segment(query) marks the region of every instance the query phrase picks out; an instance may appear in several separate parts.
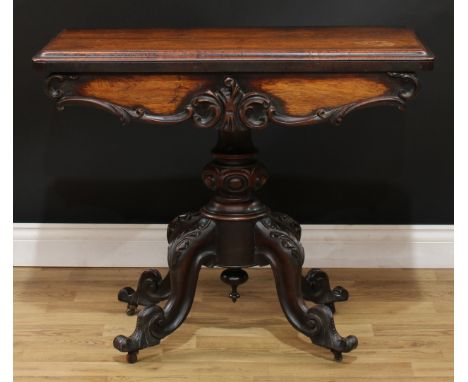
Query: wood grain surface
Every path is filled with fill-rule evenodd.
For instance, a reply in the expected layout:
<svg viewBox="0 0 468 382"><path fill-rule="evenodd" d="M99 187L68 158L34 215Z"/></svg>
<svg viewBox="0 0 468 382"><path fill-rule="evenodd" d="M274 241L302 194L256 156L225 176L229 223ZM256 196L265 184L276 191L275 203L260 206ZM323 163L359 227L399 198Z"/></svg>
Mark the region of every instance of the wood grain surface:
<svg viewBox="0 0 468 382"><path fill-rule="evenodd" d="M238 74L235 78L240 82L242 89L246 92L259 92L264 93L273 99L276 105L282 113L297 116L304 116L320 108L332 108L389 94L396 93L395 86L387 75L383 74L309 74L259 75ZM203 75L193 74L133 74L121 75L103 74L99 75L83 75L76 84L76 95L95 98L122 106L131 107L140 106L156 114L165 115L177 113L190 103L192 98L197 94L209 90L216 91L223 86L224 76L208 74Z"/></svg>
<svg viewBox="0 0 468 382"><path fill-rule="evenodd" d="M280 101L283 111L289 115L300 116L306 115L320 108L331 108L340 106L359 101L381 96L390 93L391 87L384 74L380 75L335 75L331 74L325 75L316 74L312 75L259 76L251 80L251 88L263 92Z"/></svg>
<svg viewBox="0 0 468 382"><path fill-rule="evenodd" d="M190 104L190 95L210 88L211 81L207 77L197 76L163 74L159 75L145 75L116 75L92 77L89 81L85 80L78 90L78 94L85 96L106 100L122 106L141 106L158 114L172 114L177 112L185 99Z"/></svg>
<svg viewBox="0 0 468 382"><path fill-rule="evenodd" d="M373 63L373 69L389 63L398 63L409 68L430 66L434 58L412 30L399 28L337 27L336 28L278 28L162 29L68 30L63 31L40 51L32 60L38 64L47 64L64 62L81 64L76 68L83 72L89 69L85 64L98 64L91 67L103 66L107 63L124 64L131 68L127 63L168 63L172 65L185 62L189 63L184 70L203 71L208 67L215 68L220 71L226 68L226 62L241 61L243 65L236 67L243 70L249 68L249 63L262 62L281 67L286 71L298 70L304 62L320 63L315 69L333 68L329 65L334 63L341 67L347 67L351 61L361 62L363 69L366 64ZM207 63L216 63L216 66L206 66ZM157 66L146 66L155 70ZM281 65L287 61L287 66Z"/></svg>
<svg viewBox="0 0 468 382"><path fill-rule="evenodd" d="M341 285L350 291L351 297L348 302L337 304L336 325L342 333L353 333L359 337L359 347L352 353L345 355L342 363L335 363L327 350L312 345L308 339L295 331L285 319L276 297L273 277L269 269L249 269L250 280L240 288L241 299L234 305L227 296L228 288L219 279L220 269L203 269L192 311L184 324L158 346L140 352L138 364L126 364L123 356L112 347L112 340L116 334L131 334L137 318L124 315L125 306L116 299L118 288L135 284L141 269L15 268L14 273L14 368L15 382L76 381L106 382L143 381L232 381L277 382L283 381L358 382L445 382L453 381L453 270L379 269L328 269L333 285Z"/></svg>

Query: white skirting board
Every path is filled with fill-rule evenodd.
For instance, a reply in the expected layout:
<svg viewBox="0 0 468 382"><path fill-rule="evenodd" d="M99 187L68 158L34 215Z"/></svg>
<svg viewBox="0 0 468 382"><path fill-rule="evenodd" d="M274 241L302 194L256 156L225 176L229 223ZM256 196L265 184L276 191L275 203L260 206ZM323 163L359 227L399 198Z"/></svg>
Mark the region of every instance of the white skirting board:
<svg viewBox="0 0 468 382"><path fill-rule="evenodd" d="M13 227L14 245L14 266L106 267L167 267L166 225L156 224L55 224L15 223ZM450 225L302 225L302 241L305 251L305 267L338 268L453 268L453 261L454 228Z"/></svg>

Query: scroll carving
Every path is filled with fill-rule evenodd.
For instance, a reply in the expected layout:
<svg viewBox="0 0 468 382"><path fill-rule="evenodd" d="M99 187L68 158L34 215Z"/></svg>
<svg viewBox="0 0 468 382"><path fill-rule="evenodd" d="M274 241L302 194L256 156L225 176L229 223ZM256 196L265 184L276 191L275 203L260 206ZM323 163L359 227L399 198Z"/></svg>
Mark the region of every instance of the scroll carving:
<svg viewBox="0 0 468 382"><path fill-rule="evenodd" d="M215 127L228 132L252 129L263 129L270 123L287 127L294 127L314 125L326 122L339 125L347 114L355 110L371 106L380 105L395 106L402 110L407 101L413 98L418 88L418 79L414 73L388 72L393 89L391 93L342 105L337 107L317 109L305 116L294 116L282 113L278 107L278 101L267 94L258 92L244 92L237 81L231 77L225 77L223 86L216 90L207 90L201 93L194 94L190 101L177 113L168 115L159 115L139 106L130 107L115 104L106 100L78 95L73 84L79 79L78 75L68 75L58 74L52 75L47 79L46 88L49 97L56 101L57 107L60 111L67 105L90 105L104 110L118 117L123 124L128 124L132 119L154 124L174 124L191 120L196 127L205 128Z"/></svg>

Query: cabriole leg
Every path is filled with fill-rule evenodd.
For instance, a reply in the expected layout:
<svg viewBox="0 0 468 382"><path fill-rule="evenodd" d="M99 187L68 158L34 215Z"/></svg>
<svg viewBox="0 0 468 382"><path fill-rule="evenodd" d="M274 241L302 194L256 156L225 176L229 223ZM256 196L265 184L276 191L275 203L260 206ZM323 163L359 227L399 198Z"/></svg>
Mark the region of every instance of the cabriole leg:
<svg viewBox="0 0 468 382"><path fill-rule="evenodd" d="M118 294L118 300L127 303L127 315L134 315L139 305L146 306L154 305L168 298L170 291L170 278L168 273L163 280L158 270L154 269L149 269L141 274L135 291L132 287L126 287L121 289ZM200 214L197 212L191 212L177 216L169 224L167 230L167 239L169 244L182 232L196 221L200 219Z"/></svg>
<svg viewBox="0 0 468 382"><path fill-rule="evenodd" d="M138 350L159 344L160 340L168 335L178 328L188 315L194 298L199 271L202 265L208 264L213 260L214 254L212 247L215 223L206 218L201 217L183 230L178 236L173 239L169 247L168 256L170 270L169 273L171 288L168 300L164 308L154 305L148 306L138 314L135 331L128 337L119 334L114 340L114 347L120 351L128 353L127 358L129 363L136 362Z"/></svg>
<svg viewBox="0 0 468 382"><path fill-rule="evenodd" d="M325 304L335 313L335 307L334 302L347 301L349 296L347 290L339 286L331 289L329 279L327 274L319 269L311 269L304 278L302 276L302 290L304 299L319 304ZM301 237L301 227L294 219L284 213L272 212L269 217L284 230L292 235L300 242Z"/></svg>
<svg viewBox="0 0 468 382"><path fill-rule="evenodd" d="M358 342L356 336L341 337L336 330L331 309L325 305L317 305L311 308L307 307L302 295L301 280L301 269L304 259L304 254L302 246L293 234L283 229L272 217L265 217L256 223L256 240L258 256L271 265L274 274L278 296L284 313L292 326L310 338L314 344L325 347L331 350L337 360L341 360L342 353L349 352L357 347Z"/></svg>

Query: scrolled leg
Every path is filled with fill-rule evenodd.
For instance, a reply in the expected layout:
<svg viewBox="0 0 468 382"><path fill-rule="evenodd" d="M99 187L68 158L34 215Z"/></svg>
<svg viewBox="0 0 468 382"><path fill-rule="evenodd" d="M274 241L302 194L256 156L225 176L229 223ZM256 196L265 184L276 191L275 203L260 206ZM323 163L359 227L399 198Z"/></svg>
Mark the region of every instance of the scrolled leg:
<svg viewBox="0 0 468 382"><path fill-rule="evenodd" d="M324 304L328 306L334 314L335 311L334 302L347 301L349 297L348 291L344 288L340 286L331 289L328 275L323 271L319 269L311 269L304 278L302 276L302 291L304 299L311 301L317 304Z"/></svg>
<svg viewBox="0 0 468 382"><path fill-rule="evenodd" d="M307 316L309 320L309 326L317 331L310 337L313 343L320 346L330 349L337 361L341 361L343 353L349 352L357 347L358 343L357 337L350 335L344 338L339 335L336 329L331 309L325 305L317 305L307 310Z"/></svg>
<svg viewBox="0 0 468 382"><path fill-rule="evenodd" d="M265 217L256 223L256 241L258 256L264 258L271 266L274 274L278 296L283 310L291 325L310 338L314 344L330 349L335 356L335 360L340 360L342 353L349 352L357 347L358 342L356 336L341 337L336 330L331 309L324 305L318 305L311 308L307 307L302 295L301 280L301 269L304 259L304 254L302 246L293 234L282 229L272 217Z"/></svg>
<svg viewBox="0 0 468 382"><path fill-rule="evenodd" d="M128 337L120 335L114 339L114 347L120 351L128 353L127 360L131 363L136 362L136 355L140 349L159 344L160 340L170 334L180 326L189 313L195 293L198 276L201 266L211 261L214 256L213 248L215 223L205 218L199 218L190 226L185 228L177 237L173 239L169 247L168 254L170 269L169 273L171 288L168 300L164 308L154 305L147 307L139 313L135 331Z"/></svg>
<svg viewBox="0 0 468 382"><path fill-rule="evenodd" d="M159 344L160 338L153 335L152 330L154 327L158 327L164 320L164 312L162 308L156 305L147 307L138 314L136 327L132 335L128 337L121 335L114 338L113 344L115 348L122 352L128 352L127 360L129 363L133 363L137 360L136 356L139 350L141 349Z"/></svg>
<svg viewBox="0 0 468 382"><path fill-rule="evenodd" d="M311 301L317 304L325 304L335 313L335 302L344 301L348 300L349 294L345 288L338 286L332 289L331 290L329 279L327 274L319 269L311 269L306 276L302 278L302 289L304 299ZM299 241L301 237L301 227L294 219L284 213L272 212L270 218L285 231L289 232L292 235Z"/></svg>
<svg viewBox="0 0 468 382"><path fill-rule="evenodd" d="M118 294L118 300L127 303L127 315L134 315L139 305L146 306L150 306L165 300L169 297L170 289L170 280L169 273L163 280L158 270L154 269L149 269L141 274L136 290L130 287L126 287L121 289ZM196 222L200 220L200 214L197 212L189 212L178 216L169 223L167 231L167 239L169 243L176 239L182 232Z"/></svg>
<svg viewBox="0 0 468 382"><path fill-rule="evenodd" d="M127 314L131 315L135 314L138 305L148 306L153 305L168 298L170 290L170 280L169 273L163 280L159 271L155 269L150 269L141 273L136 291L130 287L126 287L121 289L118 294L118 300L127 303Z"/></svg>

